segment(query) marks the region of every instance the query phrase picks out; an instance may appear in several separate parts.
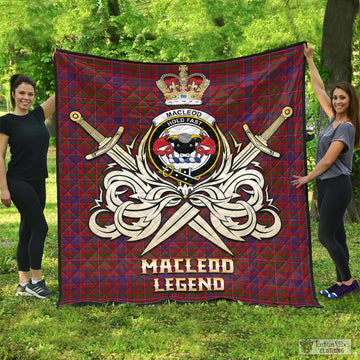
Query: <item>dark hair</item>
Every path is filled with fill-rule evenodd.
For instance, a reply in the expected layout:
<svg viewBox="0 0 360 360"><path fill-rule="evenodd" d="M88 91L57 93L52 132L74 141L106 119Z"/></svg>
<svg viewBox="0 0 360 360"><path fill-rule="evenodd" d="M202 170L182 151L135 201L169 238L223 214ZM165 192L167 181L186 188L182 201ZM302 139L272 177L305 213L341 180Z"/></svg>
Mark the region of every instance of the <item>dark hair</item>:
<svg viewBox="0 0 360 360"><path fill-rule="evenodd" d="M36 88L36 84L34 80L27 76L22 74L16 74L12 76L10 80L10 87L11 103L14 109L15 107L15 100L13 96L13 93L20 84L24 83L29 84L34 87L34 92Z"/></svg>
<svg viewBox="0 0 360 360"><path fill-rule="evenodd" d="M330 93L331 99L336 88L337 89L341 89L349 95L350 101L348 109L348 116L350 121L355 129L355 145L354 143L355 148L359 147L360 141L360 115L359 98L354 88L350 83L346 82L341 82L332 89ZM336 112L332 104L333 111Z"/></svg>

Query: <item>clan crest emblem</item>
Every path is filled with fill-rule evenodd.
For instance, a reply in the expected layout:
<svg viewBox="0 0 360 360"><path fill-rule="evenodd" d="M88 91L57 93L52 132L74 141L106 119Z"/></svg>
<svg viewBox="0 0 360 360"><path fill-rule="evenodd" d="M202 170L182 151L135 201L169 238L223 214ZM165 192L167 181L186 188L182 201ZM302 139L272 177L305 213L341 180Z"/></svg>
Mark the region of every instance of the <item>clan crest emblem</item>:
<svg viewBox="0 0 360 360"><path fill-rule="evenodd" d="M216 120L213 116L195 108L189 108L189 105L200 105L205 91L210 85L210 81L202 73L188 74L188 65L179 65L179 75L165 74L155 83L164 96L166 105L178 107L164 112L155 117L147 133L141 138L136 154L132 153L129 146L126 150L117 144L124 130L121 125L114 137L105 137L95 129L76 111L70 113L70 119L77 123L99 143L98 149L85 157L88 161L106 153L115 161L119 168L111 168L104 177L104 185L89 218L89 229L100 238L115 239L123 235L130 241L149 240L141 256L150 251L185 226L189 226L196 232L227 253L233 255L227 241L245 241L245 237L249 235L259 240L272 238L281 231L281 221L278 210L269 196L260 165L253 162L260 152L276 158L282 155L268 147L267 142L293 113L292 108L287 105L275 121L261 134L253 134L247 124L242 125L249 142L244 148L232 137L232 145L216 124ZM166 208L174 208L173 214L163 222L162 211ZM109 224L105 224L100 220L105 213L113 220ZM207 213L206 219L202 215L204 208Z"/></svg>
<svg viewBox="0 0 360 360"><path fill-rule="evenodd" d="M204 112L188 109L179 109L177 110L168 112L158 116L153 121L155 128L149 139L149 157L157 169L162 173L164 177L169 177L187 185L191 186L198 182L200 178L214 168L220 155L220 141L218 133L214 127L215 120Z"/></svg>

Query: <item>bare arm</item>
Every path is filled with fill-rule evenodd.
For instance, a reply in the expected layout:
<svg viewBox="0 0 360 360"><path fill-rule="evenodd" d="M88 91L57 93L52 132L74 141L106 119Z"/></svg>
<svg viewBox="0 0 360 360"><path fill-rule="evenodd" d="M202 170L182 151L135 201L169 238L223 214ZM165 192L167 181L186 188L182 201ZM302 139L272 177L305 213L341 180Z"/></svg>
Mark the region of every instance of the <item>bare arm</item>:
<svg viewBox="0 0 360 360"><path fill-rule="evenodd" d="M307 183L322 174L329 169L346 146L342 141L333 141L330 146L323 158L321 159L315 167L308 175L304 176L294 176L294 180L292 182L297 188Z"/></svg>
<svg viewBox="0 0 360 360"><path fill-rule="evenodd" d="M8 141L9 137L6 135L2 133L0 133L0 191L1 201L5 206L10 207L11 203L11 198L7 183L6 172L5 158L7 149Z"/></svg>
<svg viewBox="0 0 360 360"><path fill-rule="evenodd" d="M334 113L331 104L331 100L327 93L326 93L324 84L314 62L313 57L314 50L312 47L308 47L305 43L304 48L304 54L307 59L310 73L310 77L312 86L315 94L319 102L326 114L330 117L334 115Z"/></svg>
<svg viewBox="0 0 360 360"><path fill-rule="evenodd" d="M41 106L43 109L45 115L45 119L50 117L55 111L55 95L53 95L47 99Z"/></svg>

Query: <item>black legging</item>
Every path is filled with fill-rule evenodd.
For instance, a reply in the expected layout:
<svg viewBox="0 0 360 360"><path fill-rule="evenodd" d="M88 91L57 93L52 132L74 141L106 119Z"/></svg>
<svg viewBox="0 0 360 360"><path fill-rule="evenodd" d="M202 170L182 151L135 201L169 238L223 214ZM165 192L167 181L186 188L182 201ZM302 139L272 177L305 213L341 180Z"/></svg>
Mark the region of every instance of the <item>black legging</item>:
<svg viewBox="0 0 360 360"><path fill-rule="evenodd" d="M26 181L8 178L8 185L12 200L19 212L21 218L19 232L19 241L17 249L17 258L18 270L27 272L31 269L37 270L41 270L41 265L45 240L48 230L48 226L43 213L46 201L45 180Z"/></svg>
<svg viewBox="0 0 360 360"><path fill-rule="evenodd" d="M349 253L346 241L346 236L344 224L344 216L346 209L350 202L352 197L352 186L349 176L341 175L337 177L323 180L317 179L316 183L318 191L319 220L318 237L322 245L326 248L335 264L338 282L346 281L351 278L351 273L349 267Z"/></svg>

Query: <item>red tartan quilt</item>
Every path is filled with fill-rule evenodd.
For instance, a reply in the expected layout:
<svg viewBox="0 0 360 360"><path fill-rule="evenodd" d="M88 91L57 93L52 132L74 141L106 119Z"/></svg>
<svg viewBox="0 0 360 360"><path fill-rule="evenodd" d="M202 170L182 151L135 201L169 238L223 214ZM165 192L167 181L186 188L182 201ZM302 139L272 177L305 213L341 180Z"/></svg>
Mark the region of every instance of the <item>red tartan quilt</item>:
<svg viewBox="0 0 360 360"><path fill-rule="evenodd" d="M170 299L183 302L204 301L221 298L266 305L319 306L314 294L306 191L291 186L291 175L305 172L304 117L304 67L303 44L295 44L288 47L246 57L224 61L180 64L161 64L120 61L57 50L55 54L58 126L57 147L58 173L59 259L60 304L119 302L146 304Z"/></svg>

